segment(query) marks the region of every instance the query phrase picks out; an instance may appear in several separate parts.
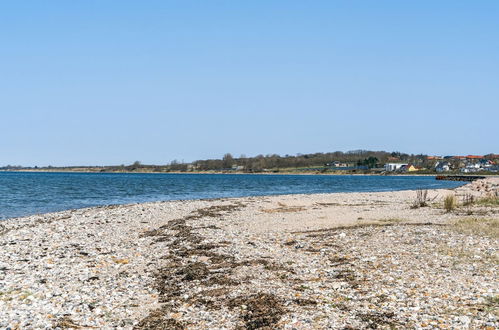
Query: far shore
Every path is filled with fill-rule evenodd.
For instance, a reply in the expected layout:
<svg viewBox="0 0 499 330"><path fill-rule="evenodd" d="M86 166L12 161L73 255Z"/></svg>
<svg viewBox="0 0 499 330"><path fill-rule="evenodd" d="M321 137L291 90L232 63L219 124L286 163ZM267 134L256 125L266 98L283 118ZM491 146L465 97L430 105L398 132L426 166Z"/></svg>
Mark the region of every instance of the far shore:
<svg viewBox="0 0 499 330"><path fill-rule="evenodd" d="M475 176L499 177L499 174L495 173L460 173L456 172L434 173L418 173L417 171L405 173L388 172L382 173L344 173L339 171L333 172L295 172L291 171L269 172L254 172L206 171L190 171L186 172L178 171L163 172L147 171L114 171L80 170L36 169L22 169L18 170L0 170L0 172L29 173L73 173L118 174L197 174L238 175L314 175L337 176L433 176L444 175Z"/></svg>

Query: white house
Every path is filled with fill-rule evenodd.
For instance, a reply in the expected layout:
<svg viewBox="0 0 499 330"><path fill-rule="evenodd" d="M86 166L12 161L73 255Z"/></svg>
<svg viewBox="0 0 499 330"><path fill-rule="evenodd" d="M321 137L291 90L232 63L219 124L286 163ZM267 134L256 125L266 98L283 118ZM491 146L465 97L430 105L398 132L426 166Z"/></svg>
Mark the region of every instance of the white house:
<svg viewBox="0 0 499 330"><path fill-rule="evenodd" d="M472 173L477 172L481 170L483 170L481 163L468 163L465 167L461 169L461 172L466 173Z"/></svg>
<svg viewBox="0 0 499 330"><path fill-rule="evenodd" d="M409 164L405 163L386 163L384 166L385 171L390 171L388 172L396 171L400 169L404 166L406 166Z"/></svg>
<svg viewBox="0 0 499 330"><path fill-rule="evenodd" d="M436 173L437 172L445 172L450 171L451 167L449 162L445 162L446 161L442 162L437 162L435 166Z"/></svg>

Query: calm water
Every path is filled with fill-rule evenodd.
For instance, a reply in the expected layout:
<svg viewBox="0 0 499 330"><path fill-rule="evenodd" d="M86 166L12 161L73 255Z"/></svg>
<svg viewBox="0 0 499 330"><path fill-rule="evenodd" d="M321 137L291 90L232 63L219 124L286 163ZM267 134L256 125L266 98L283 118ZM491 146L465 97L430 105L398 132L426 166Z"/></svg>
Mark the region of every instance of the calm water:
<svg viewBox="0 0 499 330"><path fill-rule="evenodd" d="M106 173L38 173L0 172L0 219L93 206L165 200L192 199L285 194L341 192L360 192L417 189L422 188L454 188L463 183L447 181L437 181L434 177L416 176L318 176L296 175L234 175L188 174L136 174Z"/></svg>

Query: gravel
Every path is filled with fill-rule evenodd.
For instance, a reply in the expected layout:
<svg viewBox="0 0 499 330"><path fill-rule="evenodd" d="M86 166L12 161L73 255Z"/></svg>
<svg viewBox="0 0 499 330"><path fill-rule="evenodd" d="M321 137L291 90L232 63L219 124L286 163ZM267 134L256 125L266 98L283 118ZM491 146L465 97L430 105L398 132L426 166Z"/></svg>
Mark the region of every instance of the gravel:
<svg viewBox="0 0 499 330"><path fill-rule="evenodd" d="M455 194L458 199L470 193L477 197L497 195L499 179L489 178L452 190L429 190L429 207L413 208L415 191L367 193L273 196L228 199L163 202L81 209L8 220L0 222L0 328L39 328L238 329L277 328L291 329L400 328L494 329L499 327L498 239L495 235L463 233L455 229L452 223L467 216L476 219L498 219L498 209L494 206L472 205L446 214L440 202L447 194Z"/></svg>

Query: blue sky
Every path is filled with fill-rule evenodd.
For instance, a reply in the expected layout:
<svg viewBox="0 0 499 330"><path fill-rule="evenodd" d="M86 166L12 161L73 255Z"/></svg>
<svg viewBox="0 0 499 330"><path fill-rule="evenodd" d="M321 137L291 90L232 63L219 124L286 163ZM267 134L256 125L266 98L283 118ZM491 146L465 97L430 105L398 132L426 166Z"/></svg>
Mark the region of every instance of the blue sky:
<svg viewBox="0 0 499 330"><path fill-rule="evenodd" d="M139 160L145 163L165 164L174 159L188 161L221 156L225 153L253 155L274 153L287 154L365 149L435 154L468 154L499 153L499 1L106 1L1 1L0 9L0 165L13 164L29 165L126 164Z"/></svg>

